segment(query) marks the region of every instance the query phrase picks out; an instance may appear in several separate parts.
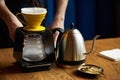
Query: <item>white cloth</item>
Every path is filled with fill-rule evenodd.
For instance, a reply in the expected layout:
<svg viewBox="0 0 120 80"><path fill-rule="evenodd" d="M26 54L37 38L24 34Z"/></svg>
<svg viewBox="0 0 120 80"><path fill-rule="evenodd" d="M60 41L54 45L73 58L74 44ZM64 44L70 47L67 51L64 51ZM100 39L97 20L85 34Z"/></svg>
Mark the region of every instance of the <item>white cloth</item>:
<svg viewBox="0 0 120 80"><path fill-rule="evenodd" d="M107 50L99 52L99 55L105 58L115 61L119 61L120 59L120 49L113 49L111 50Z"/></svg>

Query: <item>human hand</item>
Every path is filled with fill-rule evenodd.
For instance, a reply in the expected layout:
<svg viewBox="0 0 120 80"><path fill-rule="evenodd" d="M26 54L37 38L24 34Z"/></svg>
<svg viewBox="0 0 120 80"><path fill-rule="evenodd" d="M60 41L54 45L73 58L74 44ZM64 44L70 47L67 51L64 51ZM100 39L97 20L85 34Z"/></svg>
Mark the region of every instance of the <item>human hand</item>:
<svg viewBox="0 0 120 80"><path fill-rule="evenodd" d="M62 20L57 18L55 19L54 19L52 23L49 27L49 29L53 31L54 44L55 48L56 47L59 35L62 33L59 33L64 31L64 20Z"/></svg>
<svg viewBox="0 0 120 80"><path fill-rule="evenodd" d="M11 38L14 42L15 33L16 29L20 27L24 27L23 26L22 24L19 20L15 19L16 20L9 23L7 23L8 28L9 32L10 39Z"/></svg>

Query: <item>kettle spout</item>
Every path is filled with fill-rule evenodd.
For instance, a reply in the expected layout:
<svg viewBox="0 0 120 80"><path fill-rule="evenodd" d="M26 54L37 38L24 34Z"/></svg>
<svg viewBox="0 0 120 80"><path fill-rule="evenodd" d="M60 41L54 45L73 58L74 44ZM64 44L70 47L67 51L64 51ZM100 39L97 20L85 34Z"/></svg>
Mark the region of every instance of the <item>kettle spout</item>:
<svg viewBox="0 0 120 80"><path fill-rule="evenodd" d="M84 54L92 53L91 52L93 51L96 39L99 37L100 37L100 35L96 35L93 39L92 41L92 45L90 50Z"/></svg>

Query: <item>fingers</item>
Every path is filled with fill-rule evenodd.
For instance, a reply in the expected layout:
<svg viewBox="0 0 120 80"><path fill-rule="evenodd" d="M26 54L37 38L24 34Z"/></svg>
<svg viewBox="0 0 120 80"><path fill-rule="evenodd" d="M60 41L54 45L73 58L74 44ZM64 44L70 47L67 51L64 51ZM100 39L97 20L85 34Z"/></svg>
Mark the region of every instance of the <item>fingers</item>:
<svg viewBox="0 0 120 80"><path fill-rule="evenodd" d="M53 35L54 39L54 46L56 49L57 40L60 33L58 32L60 31L56 31Z"/></svg>

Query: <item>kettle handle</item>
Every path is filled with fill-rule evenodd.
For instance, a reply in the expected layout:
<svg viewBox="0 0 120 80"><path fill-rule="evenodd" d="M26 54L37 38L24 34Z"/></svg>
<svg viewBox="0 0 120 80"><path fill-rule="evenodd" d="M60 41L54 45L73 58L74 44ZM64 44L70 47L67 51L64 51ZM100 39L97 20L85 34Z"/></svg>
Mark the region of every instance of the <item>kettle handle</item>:
<svg viewBox="0 0 120 80"><path fill-rule="evenodd" d="M56 28L51 31L54 33L57 31L59 32L59 35L56 43L56 47L55 50L57 50L58 45L59 47L59 42L64 32L64 29L60 28Z"/></svg>

